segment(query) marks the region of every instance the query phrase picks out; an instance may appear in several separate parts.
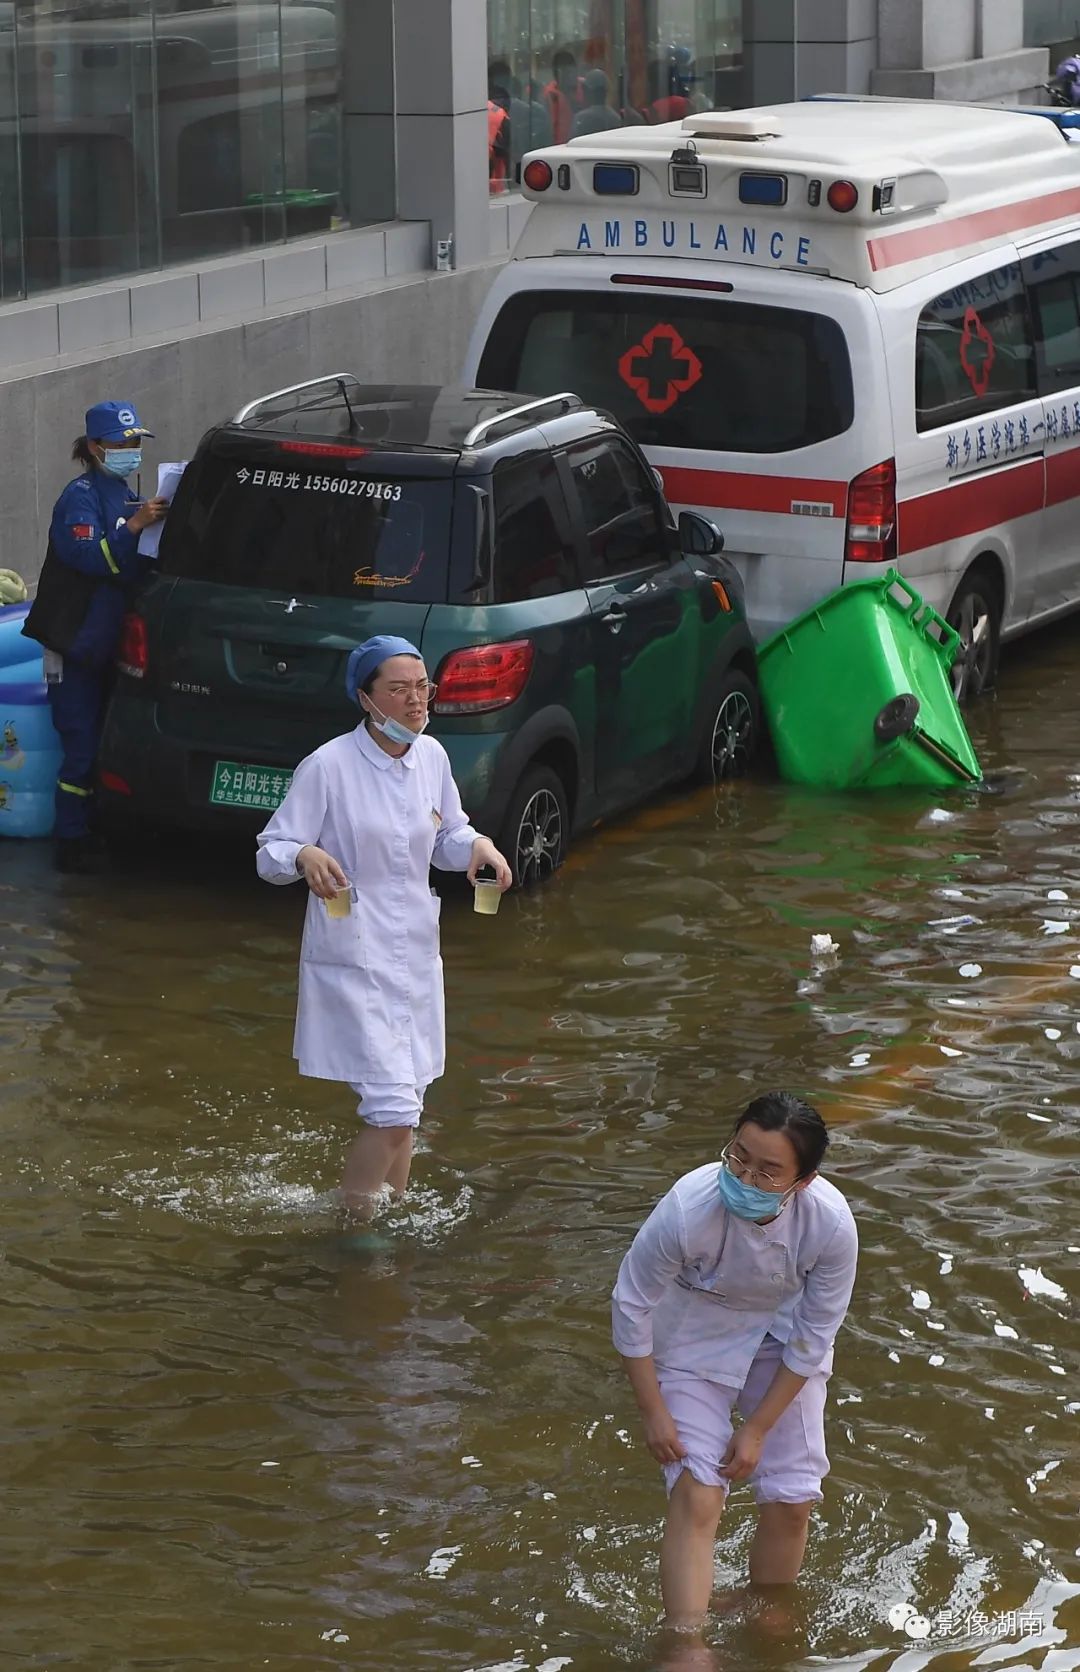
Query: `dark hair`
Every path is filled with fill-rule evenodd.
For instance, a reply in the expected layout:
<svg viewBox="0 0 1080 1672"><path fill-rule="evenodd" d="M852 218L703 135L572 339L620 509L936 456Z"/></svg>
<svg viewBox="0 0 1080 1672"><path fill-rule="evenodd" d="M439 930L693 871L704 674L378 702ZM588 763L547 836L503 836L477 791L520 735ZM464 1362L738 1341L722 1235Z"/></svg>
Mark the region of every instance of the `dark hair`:
<svg viewBox="0 0 1080 1672"><path fill-rule="evenodd" d="M830 1141L829 1134L820 1114L805 1101L788 1092L776 1091L763 1094L752 1101L738 1118L734 1129L735 1135L747 1124L752 1123L766 1131L782 1132L790 1141L795 1151L799 1167L799 1179L815 1172L821 1164Z"/></svg>
<svg viewBox="0 0 1080 1672"><path fill-rule="evenodd" d="M71 454L72 460L81 464L86 468L91 468L97 463L90 449L89 438L83 434L73 442Z"/></svg>

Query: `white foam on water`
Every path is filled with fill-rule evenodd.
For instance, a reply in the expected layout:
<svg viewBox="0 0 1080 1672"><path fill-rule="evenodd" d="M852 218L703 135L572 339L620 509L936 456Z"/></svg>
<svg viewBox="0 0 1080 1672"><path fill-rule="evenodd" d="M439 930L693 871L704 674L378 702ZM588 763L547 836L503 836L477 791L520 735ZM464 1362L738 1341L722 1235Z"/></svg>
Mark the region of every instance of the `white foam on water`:
<svg viewBox="0 0 1080 1672"><path fill-rule="evenodd" d="M982 966L974 961L960 965L958 973L966 979L972 979L982 974Z"/></svg>
<svg viewBox="0 0 1080 1672"><path fill-rule="evenodd" d="M1035 1295L1042 1295L1064 1301L1069 1298L1065 1289L1058 1283L1044 1275L1041 1268L1033 1268L1022 1266L1018 1268L1018 1275L1028 1292Z"/></svg>
<svg viewBox="0 0 1080 1672"><path fill-rule="evenodd" d="M1051 1118L1037 1113L1027 1112L1027 1118L1037 1122L1052 1124Z"/></svg>
<svg viewBox="0 0 1080 1672"><path fill-rule="evenodd" d="M1042 924L1043 933L1048 935L1065 933L1070 929L1070 925L1066 920L1045 919Z"/></svg>
<svg viewBox="0 0 1080 1672"><path fill-rule="evenodd" d="M911 1293L911 1299L913 1307L917 1310L928 1310L932 1304L930 1296L928 1292L924 1290L913 1290Z"/></svg>
<svg viewBox="0 0 1080 1672"><path fill-rule="evenodd" d="M969 1526L962 1514L958 1512L948 1512L948 1524L947 1539L950 1544L967 1547L970 1541L970 1531Z"/></svg>
<svg viewBox="0 0 1080 1672"><path fill-rule="evenodd" d="M928 1362L931 1367L939 1367L944 1365L945 1360L942 1354L937 1353L929 1355Z"/></svg>
<svg viewBox="0 0 1080 1672"><path fill-rule="evenodd" d="M952 1058L960 1057L963 1053L958 1049L940 1044L939 1049L942 1055Z"/></svg>
<svg viewBox="0 0 1080 1672"><path fill-rule="evenodd" d="M862 1067L868 1065L871 1059L871 1052L857 1052L850 1060L849 1066L853 1068Z"/></svg>
<svg viewBox="0 0 1080 1672"><path fill-rule="evenodd" d="M1047 1039L1053 1041L1059 1040L1062 1036L1061 1030L1053 1027L1045 1027L1044 1032Z"/></svg>
<svg viewBox="0 0 1080 1672"><path fill-rule="evenodd" d="M942 1263L939 1269L939 1275L947 1275L953 1270L953 1257L943 1252L939 1252L939 1258Z"/></svg>
<svg viewBox="0 0 1080 1672"><path fill-rule="evenodd" d="M440 1579L446 1576L451 1570L462 1553L462 1545L437 1548L430 1557L424 1572L425 1577Z"/></svg>
<svg viewBox="0 0 1080 1672"><path fill-rule="evenodd" d="M1011 1326L998 1321L994 1325L995 1334L1002 1338L1011 1339L1019 1339L1018 1332Z"/></svg>

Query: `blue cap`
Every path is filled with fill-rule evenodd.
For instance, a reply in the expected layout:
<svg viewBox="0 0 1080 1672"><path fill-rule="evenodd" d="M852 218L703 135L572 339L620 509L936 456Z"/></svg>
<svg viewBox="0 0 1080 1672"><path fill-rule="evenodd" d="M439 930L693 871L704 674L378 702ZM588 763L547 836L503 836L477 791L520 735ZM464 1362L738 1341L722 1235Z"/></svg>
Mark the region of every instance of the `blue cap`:
<svg viewBox="0 0 1080 1672"><path fill-rule="evenodd" d="M407 655L421 659L419 650L410 642L401 637L392 635L376 635L365 641L350 653L346 671L346 690L350 698L359 704L359 691L385 660L398 655Z"/></svg>
<svg viewBox="0 0 1080 1672"><path fill-rule="evenodd" d="M92 406L86 413L84 434L91 440L107 441L130 440L143 436L153 436L152 432L141 425L133 404L125 401L105 401Z"/></svg>

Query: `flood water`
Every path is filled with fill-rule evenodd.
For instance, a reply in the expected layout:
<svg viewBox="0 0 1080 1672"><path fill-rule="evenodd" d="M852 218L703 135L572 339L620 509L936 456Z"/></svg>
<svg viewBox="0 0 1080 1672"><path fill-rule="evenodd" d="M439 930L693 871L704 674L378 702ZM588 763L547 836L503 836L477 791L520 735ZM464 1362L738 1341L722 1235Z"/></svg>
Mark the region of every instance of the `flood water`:
<svg viewBox="0 0 1080 1672"><path fill-rule="evenodd" d="M656 1558L664 1496L608 1338L608 1291L630 1235L668 1184L721 1149L731 1115L759 1090L787 1086L818 1102L836 1127L828 1173L849 1196L862 1232L861 1272L831 1381L827 1499L816 1517L798 1603L785 1620L749 1608L715 1619L716 1665L726 1668L1080 1667L1077 1122L1080 1080L1080 625L1033 639L1006 655L1000 691L971 720L990 787L953 794L827 797L766 781L666 800L581 843L554 886L481 919L458 892L443 907L450 1070L431 1095L410 1197L390 1218L391 1251L359 1259L338 1247L332 1192L355 1119L347 1090L297 1079L290 1049L302 892L259 885L244 856L209 848L156 855L109 882L54 877L41 844L0 848L2 1307L6 1511L0 1531L0 1666L58 1669L483 1669L487 1672L644 1672L662 1662ZM754 1513L745 1487L732 1495L716 1557L720 1589L741 1581ZM809 937L827 930L841 946L835 968L810 970Z"/></svg>

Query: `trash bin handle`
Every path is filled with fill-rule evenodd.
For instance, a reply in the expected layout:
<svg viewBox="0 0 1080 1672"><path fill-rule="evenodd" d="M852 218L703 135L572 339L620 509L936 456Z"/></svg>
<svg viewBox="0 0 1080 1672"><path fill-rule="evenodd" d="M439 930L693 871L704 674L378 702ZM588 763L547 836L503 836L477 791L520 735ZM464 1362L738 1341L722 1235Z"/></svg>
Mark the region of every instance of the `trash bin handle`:
<svg viewBox="0 0 1080 1672"><path fill-rule="evenodd" d="M886 594L897 608L901 609L912 625L920 630L937 647L953 661L961 643L960 635L937 611L918 594L898 571L892 570L886 577ZM900 605L893 595L894 589L903 592L910 601L907 605ZM938 628L940 636L934 636L927 630L931 627Z"/></svg>

